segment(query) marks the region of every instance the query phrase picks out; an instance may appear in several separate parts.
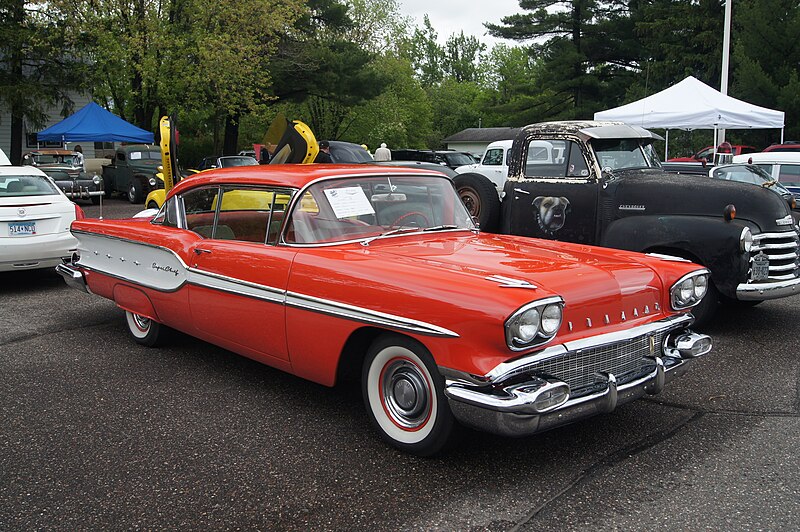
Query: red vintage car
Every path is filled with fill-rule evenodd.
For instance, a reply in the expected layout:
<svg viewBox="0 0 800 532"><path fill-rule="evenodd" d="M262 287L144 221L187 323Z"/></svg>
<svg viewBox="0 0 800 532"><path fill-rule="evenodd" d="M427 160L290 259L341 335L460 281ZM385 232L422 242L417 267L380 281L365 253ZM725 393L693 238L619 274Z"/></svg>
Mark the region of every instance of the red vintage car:
<svg viewBox="0 0 800 532"><path fill-rule="evenodd" d="M448 442L456 422L504 435L528 435L568 423L660 390L693 360L711 350L711 338L691 331L691 307L702 299L708 283L708 270L681 259L527 238L482 234L474 225L448 178L437 172L395 167L322 165L274 165L222 169L200 174L175 186L157 215L123 220L76 220L71 229L79 241L79 254L57 269L71 285L110 299L126 312L128 327L135 341L151 347L160 343L168 329L175 329L288 372L331 387L346 374L359 374L367 413L383 439L402 450L423 456L437 452Z"/></svg>

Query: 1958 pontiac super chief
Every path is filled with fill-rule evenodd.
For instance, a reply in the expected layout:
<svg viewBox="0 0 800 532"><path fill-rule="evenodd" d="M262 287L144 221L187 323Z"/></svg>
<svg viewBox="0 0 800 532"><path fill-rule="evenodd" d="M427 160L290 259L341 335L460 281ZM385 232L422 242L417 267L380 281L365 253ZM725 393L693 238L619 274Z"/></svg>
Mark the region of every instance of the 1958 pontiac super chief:
<svg viewBox="0 0 800 532"><path fill-rule="evenodd" d="M359 373L367 413L382 438L399 449L421 455L435 454L447 443L457 422L503 435L520 436L536 433L598 413L647 394L656 394L695 359L711 350L711 338L691 331L691 307L704 296L709 272L681 259L520 237L480 234L447 177L434 171L367 166L309 165L275 165L214 170L178 183L156 215L123 220L78 220L71 226L80 249L71 262L57 267L69 284L114 301L126 312L128 328L136 342L154 347L171 327L306 379L331 386L348 373Z"/></svg>

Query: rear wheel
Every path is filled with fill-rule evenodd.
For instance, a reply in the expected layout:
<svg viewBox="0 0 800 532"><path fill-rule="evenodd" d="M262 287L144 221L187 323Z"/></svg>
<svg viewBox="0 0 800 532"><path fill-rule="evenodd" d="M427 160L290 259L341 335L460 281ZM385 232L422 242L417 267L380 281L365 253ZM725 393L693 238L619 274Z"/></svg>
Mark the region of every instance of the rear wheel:
<svg viewBox="0 0 800 532"><path fill-rule="evenodd" d="M483 175L471 173L457 175L453 180L458 194L471 216L478 220L481 230L489 232L497 230L500 219L500 200L495 185Z"/></svg>
<svg viewBox="0 0 800 532"><path fill-rule="evenodd" d="M126 312L126 319L129 330L135 341L140 344L149 347L154 347L163 343L168 333L169 329L165 326L146 317L127 311Z"/></svg>
<svg viewBox="0 0 800 532"><path fill-rule="evenodd" d="M388 334L378 338L370 347L362 369L362 392L367 411L372 423L386 442L403 451L420 456L429 456L442 450L453 433L455 422L444 394L444 380L438 372L432 357L426 348L414 340L400 335Z"/></svg>

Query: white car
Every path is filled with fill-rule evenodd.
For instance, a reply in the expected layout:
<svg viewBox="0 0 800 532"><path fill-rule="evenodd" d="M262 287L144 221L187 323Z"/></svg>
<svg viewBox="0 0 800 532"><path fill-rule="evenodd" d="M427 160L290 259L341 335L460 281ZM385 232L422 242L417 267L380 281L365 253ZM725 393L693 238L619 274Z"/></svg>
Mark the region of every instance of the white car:
<svg viewBox="0 0 800 532"><path fill-rule="evenodd" d="M77 239L70 234L70 225L74 220L84 218L84 212L64 194L44 172L29 166L0 166L0 272L30 269L51 268L70 258L77 248Z"/></svg>
<svg viewBox="0 0 800 532"><path fill-rule="evenodd" d="M797 197L800 196L800 152L784 152L770 151L772 152L751 153L732 157L735 163L745 163L752 164L761 168L771 175L773 180L778 181Z"/></svg>

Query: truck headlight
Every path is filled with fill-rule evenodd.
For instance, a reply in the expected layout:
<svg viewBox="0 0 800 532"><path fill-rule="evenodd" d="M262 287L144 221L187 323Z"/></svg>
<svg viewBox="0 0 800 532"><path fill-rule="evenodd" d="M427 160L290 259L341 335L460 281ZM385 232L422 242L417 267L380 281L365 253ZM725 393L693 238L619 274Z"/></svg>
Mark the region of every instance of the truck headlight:
<svg viewBox="0 0 800 532"><path fill-rule="evenodd" d="M708 290L709 274L708 270L703 269L688 274L684 276L671 286L670 292L671 306L673 310L683 310L694 306L698 304L706 294Z"/></svg>
<svg viewBox="0 0 800 532"><path fill-rule="evenodd" d="M564 303L561 297L556 296L529 303L514 312L505 322L506 343L511 350L517 351L544 344L553 338L560 328L562 322L563 308Z"/></svg>
<svg viewBox="0 0 800 532"><path fill-rule="evenodd" d="M149 185L152 187L156 186L157 182L156 178L154 177L150 177L149 180Z"/></svg>
<svg viewBox="0 0 800 532"><path fill-rule="evenodd" d="M752 247L753 241L753 236L751 231L748 227L744 227L740 235L740 251L749 253Z"/></svg>

